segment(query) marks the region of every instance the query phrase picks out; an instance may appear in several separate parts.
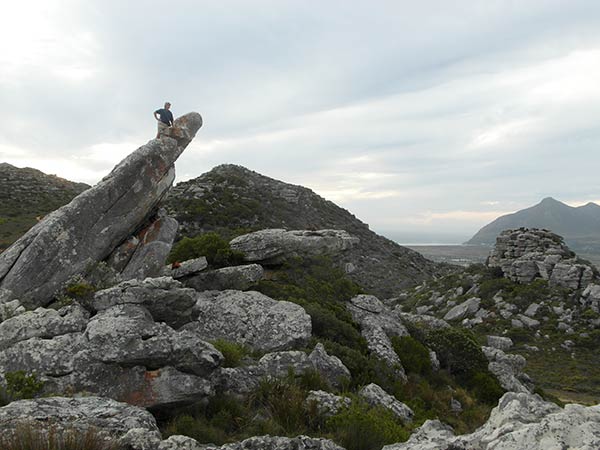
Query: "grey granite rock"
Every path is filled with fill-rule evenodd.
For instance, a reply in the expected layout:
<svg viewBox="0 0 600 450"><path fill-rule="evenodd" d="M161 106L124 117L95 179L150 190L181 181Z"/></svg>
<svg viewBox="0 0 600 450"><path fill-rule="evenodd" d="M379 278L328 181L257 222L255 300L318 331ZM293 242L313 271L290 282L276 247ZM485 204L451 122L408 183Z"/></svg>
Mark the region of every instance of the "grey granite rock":
<svg viewBox="0 0 600 450"><path fill-rule="evenodd" d="M0 325L0 350L4 349L18 342L34 337L47 338L82 331L86 326L90 314L78 304L74 304L62 308L58 310L41 308L41 307L33 311L28 311L4 321Z"/></svg>
<svg viewBox="0 0 600 450"><path fill-rule="evenodd" d="M502 232L497 238L496 245L489 258L487 264L491 267L499 267L507 278L520 283L528 283L537 278L548 280L550 284L557 285L573 289L584 289L590 283L600 280L600 276L597 269L586 261L580 259L565 245L561 237L547 230L520 228Z"/></svg>
<svg viewBox="0 0 600 450"><path fill-rule="evenodd" d="M329 255L336 255L351 248L359 242L358 238L354 237L342 230L321 230L315 231L301 230L287 231L283 229L267 229L237 237L230 242L231 248L244 253L246 262L259 262L267 264L275 264L280 263L291 257L302 256Z"/></svg>
<svg viewBox="0 0 600 450"><path fill-rule="evenodd" d="M507 337L487 335L487 342L488 346L494 348L499 349L504 351L510 349L513 345L513 340Z"/></svg>
<svg viewBox="0 0 600 450"><path fill-rule="evenodd" d="M472 316L479 310L481 299L477 297L473 297L460 304L455 306L448 311L445 315L443 319L446 321L459 320Z"/></svg>
<svg viewBox="0 0 600 450"><path fill-rule="evenodd" d="M255 264L248 264L250 265L235 266L201 272L195 275L187 277L182 280L185 285L198 291L215 290L246 290L253 286L263 278L264 272L262 266Z"/></svg>
<svg viewBox="0 0 600 450"><path fill-rule="evenodd" d="M370 351L389 366L395 370L399 378L406 380L406 376L400 359L394 350L391 342L390 337L395 336L408 336L409 334L397 313L386 306L378 299L374 296L368 295L358 295L350 300L347 307L353 318L360 326L363 337L367 340L367 344Z"/></svg>
<svg viewBox="0 0 600 450"><path fill-rule="evenodd" d="M311 319L301 306L285 301L276 301L260 293L252 291L246 292L229 290L199 293L194 310L198 320L184 326L185 329L193 330L207 340L223 339L246 345L255 350L272 351L294 348L306 345L311 335Z"/></svg>
<svg viewBox="0 0 600 450"><path fill-rule="evenodd" d="M67 398L63 397L49 397L29 400L22 400L13 402L6 406L0 408L0 428L3 433L9 433L15 430L20 424L33 423L38 428L47 430L52 427L55 431L68 430L75 430L84 432L91 428L108 437L119 438L123 436L131 429L141 429L150 433L158 433L158 428L154 417L148 412L142 408L100 397Z"/></svg>
<svg viewBox="0 0 600 450"><path fill-rule="evenodd" d="M32 306L44 306L50 302L54 294L71 277L86 270L87 266L107 258L114 249L138 228L152 212L171 186L175 177L174 162L192 139L202 124L201 116L196 113L189 113L177 119L171 131L171 136L151 140L117 165L110 174L93 187L81 193L68 204L47 216L10 247L0 255L0 288L11 291L15 297Z"/></svg>
<svg viewBox="0 0 600 450"><path fill-rule="evenodd" d="M411 422L414 415L414 412L406 405L388 393L378 385L374 383L368 384L370 385L365 386L359 391L359 395L364 398L367 402L373 406L380 406L388 409L404 422Z"/></svg>
<svg viewBox="0 0 600 450"><path fill-rule="evenodd" d="M208 267L208 263L206 257L202 256L202 257L184 261L179 263L178 267L172 269L172 266L168 266L166 269L166 275L178 280L182 278L197 274L204 270Z"/></svg>
<svg viewBox="0 0 600 450"><path fill-rule="evenodd" d="M526 364L525 358L519 355L507 354L500 349L489 347L482 347L482 350L489 362L488 368L497 378L501 385L506 391L515 392L529 393L533 391L533 386L530 381L529 377L524 374L523 370Z"/></svg>
<svg viewBox="0 0 600 450"><path fill-rule="evenodd" d="M314 408L316 413L325 417L329 417L338 413L342 408L350 406L351 402L351 398L336 395L320 390L315 391L310 391L305 401L305 406L309 412Z"/></svg>
<svg viewBox="0 0 600 450"><path fill-rule="evenodd" d="M138 280L131 280L123 282L114 287L96 292L91 306L97 311L102 311L117 305L136 304L145 306L155 321L164 322L176 329L192 320L192 309L196 302L196 293L193 289L184 287L180 282L168 277L160 277L158 278L148 278L142 281Z"/></svg>

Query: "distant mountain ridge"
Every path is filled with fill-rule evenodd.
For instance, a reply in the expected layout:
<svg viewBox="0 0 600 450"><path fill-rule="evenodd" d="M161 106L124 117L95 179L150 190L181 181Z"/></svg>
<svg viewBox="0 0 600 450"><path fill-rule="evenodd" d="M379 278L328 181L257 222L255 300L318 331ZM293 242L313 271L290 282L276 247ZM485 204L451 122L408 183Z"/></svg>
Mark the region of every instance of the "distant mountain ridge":
<svg viewBox="0 0 600 450"><path fill-rule="evenodd" d="M498 235L504 230L523 227L532 228L544 228L562 236L570 247L581 253L600 253L600 206L592 202L578 207L572 207L550 197L546 197L537 205L498 218L482 228L465 244L472 245L493 245Z"/></svg>
<svg viewBox="0 0 600 450"><path fill-rule="evenodd" d="M49 213L66 204L76 196L90 187L86 184L73 182L54 175L49 175L32 168L19 168L7 163L0 163L0 250L7 247L37 222L36 218Z"/></svg>
<svg viewBox="0 0 600 450"><path fill-rule="evenodd" d="M346 210L323 198L307 188L282 182L237 165L221 165L195 179L177 184L170 192L166 202L169 213L179 221L181 236L193 236L210 231L218 231L224 234L238 234L268 228L283 228L290 230L342 229L359 238L361 242L342 260L334 262L340 266L359 284L371 293L387 298L397 295L400 290L413 286L428 278L447 272L444 267L426 259L418 253L373 232L368 226Z"/></svg>

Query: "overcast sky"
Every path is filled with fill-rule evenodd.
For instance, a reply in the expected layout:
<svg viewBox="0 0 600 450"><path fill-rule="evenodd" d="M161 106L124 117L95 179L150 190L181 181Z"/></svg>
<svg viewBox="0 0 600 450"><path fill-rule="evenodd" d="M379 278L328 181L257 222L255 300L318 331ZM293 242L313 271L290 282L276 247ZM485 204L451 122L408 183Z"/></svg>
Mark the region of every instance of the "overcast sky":
<svg viewBox="0 0 600 450"><path fill-rule="evenodd" d="M600 200L598 176L600 159L600 1L567 0L311 1L280 0L148 1L23 0L3 4L0 34L0 160L92 184L102 178L118 161L156 135L152 112L170 100L175 116L196 110L204 116L204 126L177 163L178 181L193 178L222 163L234 163L287 182L304 185L344 207L379 231L446 233L468 238L496 216L530 206L549 195L573 205Z"/></svg>

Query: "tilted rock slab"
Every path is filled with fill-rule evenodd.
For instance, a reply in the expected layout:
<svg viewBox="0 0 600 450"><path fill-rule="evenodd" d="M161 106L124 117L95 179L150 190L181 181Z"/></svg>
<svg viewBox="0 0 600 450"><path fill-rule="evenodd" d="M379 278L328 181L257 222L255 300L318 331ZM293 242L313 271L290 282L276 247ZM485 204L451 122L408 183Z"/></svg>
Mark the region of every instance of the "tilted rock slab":
<svg viewBox="0 0 600 450"><path fill-rule="evenodd" d="M211 340L223 339L245 345L255 350L268 351L285 350L304 346L310 338L312 329L310 317L301 306L285 301L276 301L267 296L255 291L246 292L231 290L225 291L210 291L199 293L197 302L193 310L198 319L182 328L192 330L206 340Z"/></svg>
<svg viewBox="0 0 600 450"><path fill-rule="evenodd" d="M33 306L43 306L49 303L54 295L70 277L84 271L91 265L104 259L142 224L171 187L175 176L174 162L191 141L202 124L202 117L197 113L189 113L177 119L168 136L152 140L131 154L115 167L112 172L96 185L80 194L68 204L47 216L10 247L0 255L0 288L11 291L15 297Z"/></svg>
<svg viewBox="0 0 600 450"><path fill-rule="evenodd" d="M105 437L118 438L122 437L131 429L139 429L147 433L160 436L158 427L154 418L149 412L142 408L100 397L67 398L63 397L50 397L28 400L22 400L13 402L6 406L0 408L0 429L4 435L14 432L20 425L29 424L37 429L44 430L52 429L56 432L73 430L85 433L88 429L93 428Z"/></svg>
<svg viewBox="0 0 600 450"><path fill-rule="evenodd" d="M371 406L380 406L389 410L400 419L406 423L411 422L414 415L414 413L411 408L398 400L393 396L387 393L385 390L375 383L368 384L370 385L365 386L359 391L359 395L365 399Z"/></svg>
<svg viewBox="0 0 600 450"><path fill-rule="evenodd" d="M600 280L600 276L597 269L589 263L577 257L564 243L561 237L547 230L522 228L503 231L497 238L496 244L487 261L488 267L500 267L505 277L520 283L529 283L537 278L548 280L550 284L557 285L573 289L583 289L592 282Z"/></svg>
<svg viewBox="0 0 600 450"><path fill-rule="evenodd" d="M280 263L292 257L299 256L334 255L350 249L359 242L358 238L352 236L344 230L321 230L315 231L301 230L287 231L283 229L266 229L234 238L230 243L231 248L244 253L246 262L258 262L275 264Z"/></svg>
<svg viewBox="0 0 600 450"><path fill-rule="evenodd" d="M455 437L450 427L439 422L429 420L413 434L407 442L385 446L383 450L427 450L453 448L475 450L538 450L561 449L594 450L600 448L600 405L589 407L574 404L566 405L563 410L553 403L543 401L538 395L522 393L507 393L501 398L497 407L493 409L489 419L485 424L473 433Z"/></svg>
<svg viewBox="0 0 600 450"><path fill-rule="evenodd" d="M394 350L390 339L391 335L400 337L409 335L408 331L394 311L382 303L377 297L370 295L358 295L350 300L347 307L353 318L360 326L362 336L366 339L369 350L377 357L389 366L394 369L396 373L401 379L406 380L407 378L400 359Z"/></svg>
<svg viewBox="0 0 600 450"><path fill-rule="evenodd" d="M264 269L259 264L250 264L249 265L233 266L202 272L192 276L186 277L181 281L186 285L199 291L214 290L245 290L253 286L264 277Z"/></svg>
<svg viewBox="0 0 600 450"><path fill-rule="evenodd" d="M526 360L523 356L514 354L506 354L503 350L496 348L483 346L482 350L489 362L488 367L489 371L495 375L503 389L510 392L532 393L534 387L528 375L522 372L526 364Z"/></svg>

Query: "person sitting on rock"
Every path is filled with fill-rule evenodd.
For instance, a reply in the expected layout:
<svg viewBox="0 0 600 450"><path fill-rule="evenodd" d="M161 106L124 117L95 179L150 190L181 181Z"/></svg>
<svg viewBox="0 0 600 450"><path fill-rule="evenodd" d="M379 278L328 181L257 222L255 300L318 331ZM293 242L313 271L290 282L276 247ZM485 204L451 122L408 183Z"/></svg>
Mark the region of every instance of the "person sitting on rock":
<svg viewBox="0 0 600 450"><path fill-rule="evenodd" d="M158 125L158 130L156 138L159 138L162 133L168 128L173 125L173 116L170 110L171 105L168 101L164 104L164 108L156 110L154 113L154 116L157 121Z"/></svg>

